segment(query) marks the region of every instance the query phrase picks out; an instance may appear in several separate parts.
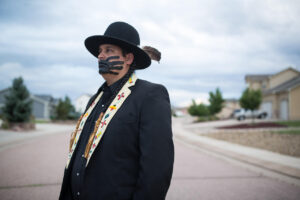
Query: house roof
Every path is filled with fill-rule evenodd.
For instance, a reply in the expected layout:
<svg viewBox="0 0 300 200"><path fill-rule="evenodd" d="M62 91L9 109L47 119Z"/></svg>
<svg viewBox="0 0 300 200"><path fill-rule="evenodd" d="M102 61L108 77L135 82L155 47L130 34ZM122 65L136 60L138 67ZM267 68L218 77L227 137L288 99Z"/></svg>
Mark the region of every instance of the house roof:
<svg viewBox="0 0 300 200"><path fill-rule="evenodd" d="M300 85L300 76L298 76L294 78L279 85L275 87L264 92L266 94L278 93L280 92L287 91L299 85Z"/></svg>
<svg viewBox="0 0 300 200"><path fill-rule="evenodd" d="M34 95L34 96L44 100L45 101L47 101L55 103L59 101L59 99L55 98L50 95L44 95L46 94L42 95Z"/></svg>
<svg viewBox="0 0 300 200"><path fill-rule="evenodd" d="M53 98L49 95L33 95L35 96L46 101L51 101Z"/></svg>
<svg viewBox="0 0 300 200"><path fill-rule="evenodd" d="M1 90L0 89L0 93L2 93L8 91L9 91L10 88L6 88Z"/></svg>
<svg viewBox="0 0 300 200"><path fill-rule="evenodd" d="M276 76L286 71L293 71L299 74L300 74L300 72L298 70L291 67L289 67L281 71L274 74L249 74L245 76L245 79L246 81L250 79L250 80L255 81L261 81L269 78L272 77Z"/></svg>
<svg viewBox="0 0 300 200"><path fill-rule="evenodd" d="M37 101L41 103L45 104L49 102L51 102L47 100L36 95L31 94L30 97L32 99L35 101Z"/></svg>
<svg viewBox="0 0 300 200"><path fill-rule="evenodd" d="M298 74L299 76L300 74L300 72L297 70L291 67L289 67L277 73L272 75L272 77L277 76L280 74L282 74L284 72L288 71L292 71Z"/></svg>
<svg viewBox="0 0 300 200"><path fill-rule="evenodd" d="M38 95L30 94L30 97L35 100L36 100L45 104L47 102L52 104L53 105L57 105L59 103L59 99L54 98L50 95ZM0 90L0 103L1 105L4 104L5 100L4 96L5 94L10 92L10 88L7 88Z"/></svg>
<svg viewBox="0 0 300 200"><path fill-rule="evenodd" d="M7 88L0 91L0 107L2 107L4 105L5 101L5 97L9 92L9 88Z"/></svg>
<svg viewBox="0 0 300 200"><path fill-rule="evenodd" d="M261 81L267 79L271 76L273 75L271 74L260 74L262 75L258 74L248 74L250 75L246 75L245 78L246 82L248 78L249 79L253 81Z"/></svg>
<svg viewBox="0 0 300 200"><path fill-rule="evenodd" d="M226 101L224 102L238 102L240 100L233 98L229 98L224 100Z"/></svg>

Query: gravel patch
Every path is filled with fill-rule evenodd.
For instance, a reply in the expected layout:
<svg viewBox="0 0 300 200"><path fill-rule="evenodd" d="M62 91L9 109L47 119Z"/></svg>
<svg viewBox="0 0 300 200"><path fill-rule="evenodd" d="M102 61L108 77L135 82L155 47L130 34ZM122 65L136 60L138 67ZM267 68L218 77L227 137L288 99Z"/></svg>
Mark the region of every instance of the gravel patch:
<svg viewBox="0 0 300 200"><path fill-rule="evenodd" d="M271 130L241 130L218 130L218 131L205 134L201 134L201 136L205 136L220 140L224 140L230 142L239 144L252 147L259 148L279 153L296 157L300 157L300 134L289 134L277 133Z"/></svg>

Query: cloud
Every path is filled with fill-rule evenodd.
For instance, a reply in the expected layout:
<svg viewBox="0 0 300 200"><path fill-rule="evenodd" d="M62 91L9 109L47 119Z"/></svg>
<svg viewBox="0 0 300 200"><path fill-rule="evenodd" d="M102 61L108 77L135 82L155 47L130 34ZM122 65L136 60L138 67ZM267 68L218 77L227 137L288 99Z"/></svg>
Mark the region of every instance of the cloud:
<svg viewBox="0 0 300 200"><path fill-rule="evenodd" d="M95 69L97 61L86 50L83 44L85 38L91 35L102 34L110 23L114 21L126 21L136 27L140 34L141 40L141 45L149 45L158 48L162 53L162 59L160 64L153 62L152 66L144 71L138 72L139 77L155 82L164 84L170 92L171 99L174 104L182 105L191 102L191 98L206 99L209 91L213 91L216 87L220 87L225 97L239 97L241 92L245 88L244 77L246 73L275 73L289 66L300 67L300 20L300 5L297 0L248 1L232 0L226 2L219 0L204 1L192 0L187 3L177 0L157 0L149 1L131 0L125 1L119 0L106 3L96 0L91 0L84 4L80 0L50 1L17 1L2 0L0 8L0 24L1 34L0 41L1 87L9 86L13 77L21 75L26 79L32 91L38 93L45 92L61 96L67 94L74 97L81 92L93 93L102 81ZM95 80L96 84L90 81Z"/></svg>
<svg viewBox="0 0 300 200"><path fill-rule="evenodd" d="M0 74L6 74L1 79L0 85L9 87L12 83L12 80L17 77L22 76L26 85L31 92L35 94L51 94L56 97L62 97L68 95L73 99L77 97L83 93L88 93L92 94L96 92L103 82L102 79L98 73L96 67L95 69L84 66L51 65L49 66L33 67L29 69L19 63L5 63L0 66Z"/></svg>
<svg viewBox="0 0 300 200"><path fill-rule="evenodd" d="M169 90L170 100L171 98L171 104L174 105L181 107L185 107L191 105L192 103L192 99L194 99L197 103L201 103L208 104L208 94L206 93L202 93L189 91L185 90L184 90L173 89Z"/></svg>

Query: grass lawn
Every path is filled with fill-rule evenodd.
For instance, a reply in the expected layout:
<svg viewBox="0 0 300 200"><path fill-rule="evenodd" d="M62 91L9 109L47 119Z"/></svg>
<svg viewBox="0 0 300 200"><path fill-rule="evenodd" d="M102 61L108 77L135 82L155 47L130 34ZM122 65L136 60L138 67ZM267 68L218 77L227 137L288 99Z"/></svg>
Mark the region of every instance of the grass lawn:
<svg viewBox="0 0 300 200"><path fill-rule="evenodd" d="M49 123L51 121L43 120L34 120L34 123Z"/></svg>
<svg viewBox="0 0 300 200"><path fill-rule="evenodd" d="M289 127L294 127L298 128L298 127L300 128L300 121L279 121L276 123L283 125L285 125ZM300 129L292 129L294 130L284 130L274 131L273 133L285 134L300 135Z"/></svg>
<svg viewBox="0 0 300 200"><path fill-rule="evenodd" d="M276 123L280 124L285 125L289 127L300 127L300 121L279 121Z"/></svg>

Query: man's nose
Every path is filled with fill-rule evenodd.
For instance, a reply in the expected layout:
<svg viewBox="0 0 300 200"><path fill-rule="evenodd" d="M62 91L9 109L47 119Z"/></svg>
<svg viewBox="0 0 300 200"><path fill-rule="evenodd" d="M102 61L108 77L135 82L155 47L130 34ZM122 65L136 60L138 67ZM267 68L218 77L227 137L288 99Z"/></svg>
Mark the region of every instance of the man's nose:
<svg viewBox="0 0 300 200"><path fill-rule="evenodd" d="M105 56L103 52L100 52L98 55L98 60L105 60Z"/></svg>

